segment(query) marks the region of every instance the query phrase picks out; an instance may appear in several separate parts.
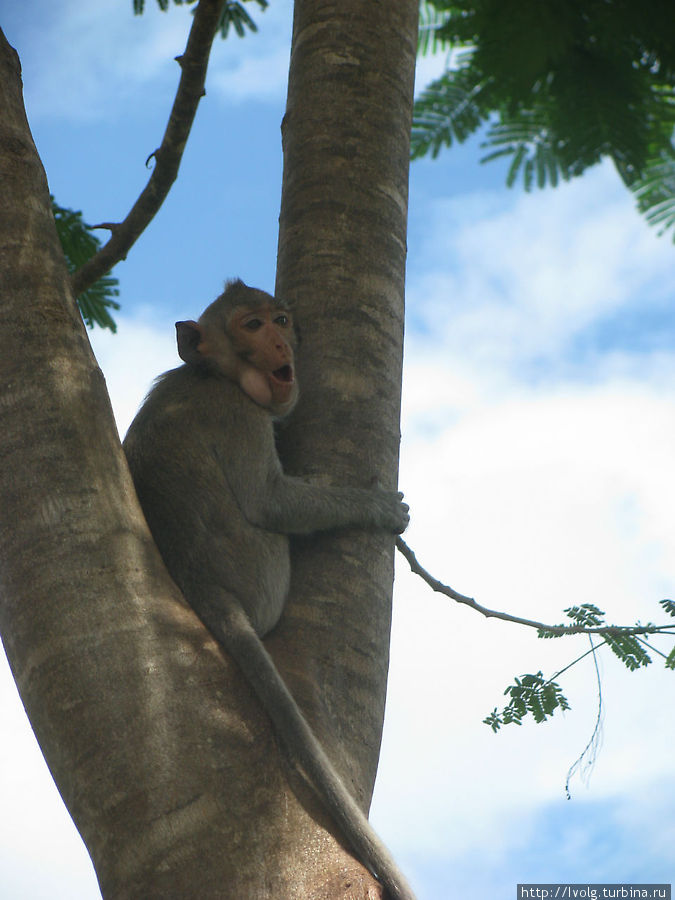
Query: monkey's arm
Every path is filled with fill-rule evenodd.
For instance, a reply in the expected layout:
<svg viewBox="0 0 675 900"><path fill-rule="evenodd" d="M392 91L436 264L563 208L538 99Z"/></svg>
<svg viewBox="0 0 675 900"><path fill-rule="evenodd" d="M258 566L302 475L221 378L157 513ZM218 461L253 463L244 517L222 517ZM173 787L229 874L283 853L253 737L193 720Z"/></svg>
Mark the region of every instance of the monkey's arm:
<svg viewBox="0 0 675 900"><path fill-rule="evenodd" d="M408 506L402 501L402 494L377 488L369 489L313 484L302 479L285 475L280 468L268 474L266 489L256 494L245 513L251 523L267 530L288 534L304 534L347 527L361 527L399 533L404 531L409 521Z"/></svg>
<svg viewBox="0 0 675 900"><path fill-rule="evenodd" d="M284 474L276 451L272 422L268 412L257 406L235 386L228 387L229 399L223 420L214 419L208 427L213 429L208 442L214 449L219 464L242 513L250 523L265 530L287 534L304 534L353 526L399 533L405 530L409 521L408 508L400 493L375 487L370 489L318 484ZM198 426L204 430L208 416L201 415Z"/></svg>

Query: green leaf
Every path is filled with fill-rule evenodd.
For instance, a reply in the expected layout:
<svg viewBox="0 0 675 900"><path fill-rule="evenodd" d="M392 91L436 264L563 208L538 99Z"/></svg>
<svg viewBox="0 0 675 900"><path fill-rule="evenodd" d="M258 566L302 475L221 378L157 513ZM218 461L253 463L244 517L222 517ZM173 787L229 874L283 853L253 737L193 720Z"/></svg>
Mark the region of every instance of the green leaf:
<svg viewBox="0 0 675 900"><path fill-rule="evenodd" d="M52 198L52 207L57 231L65 257L69 273L78 269L96 253L101 245L101 241L92 232L89 226L82 221L82 213L60 207ZM95 325L116 332L117 326L109 311L119 309L120 305L111 298L119 296L118 279L106 274L77 298L77 302L84 321L91 329Z"/></svg>
<svg viewBox="0 0 675 900"><path fill-rule="evenodd" d="M675 617L675 601L668 599L660 600L660 604L663 608L669 615Z"/></svg>
<svg viewBox="0 0 675 900"><path fill-rule="evenodd" d="M659 226L659 235L675 225L675 150L671 148L662 148L656 155L649 159L642 173L636 176L633 172L620 171L623 179L633 191L638 208L652 225ZM675 241L675 232L672 239Z"/></svg>
<svg viewBox="0 0 675 900"><path fill-rule="evenodd" d="M448 9L440 9L425 0L421 0L418 39L418 51L420 55L434 54L440 49L448 49L452 43L450 37L443 32L444 26L452 19L452 11Z"/></svg>
<svg viewBox="0 0 675 900"><path fill-rule="evenodd" d="M263 12L269 5L269 0L232 0L227 0L224 6L217 26L223 39L227 38L231 26L239 37L244 37L247 28L252 32L257 32L257 25L243 6L241 2L255 2ZM135 14L142 14L144 10L145 0L133 0L133 10ZM156 0L161 11L167 11L169 7L169 0ZM173 0L174 5L192 4L197 0Z"/></svg>
<svg viewBox="0 0 675 900"><path fill-rule="evenodd" d="M224 6L218 26L223 39L227 38L230 26L234 27L236 32L239 37L245 37L246 27L252 32L257 32L257 25L242 5L238 0L230 0ZM263 12L269 5L268 0L244 0L244 2L256 2Z"/></svg>
<svg viewBox="0 0 675 900"><path fill-rule="evenodd" d="M498 713L496 707L492 713L487 716L483 721L483 723L488 724L492 728L493 732L497 732L503 723Z"/></svg>
<svg viewBox="0 0 675 900"><path fill-rule="evenodd" d="M605 635L605 641L618 658L624 663L629 670L633 671L641 667L651 664L651 658L637 638L633 635L613 634L615 635Z"/></svg>
<svg viewBox="0 0 675 900"><path fill-rule="evenodd" d="M495 707L492 713L483 720L495 733L503 724L521 724L523 720L529 713L537 723L543 722L553 715L556 709L567 710L570 706L559 685L551 680L545 680L541 671L535 674L527 674L515 679L514 684L506 688L504 693L511 698L500 714Z"/></svg>
<svg viewBox="0 0 675 900"><path fill-rule="evenodd" d="M478 129L487 118L489 111L485 104L485 96L488 86L478 72L463 67L457 71L447 72L423 91L414 106L411 142L411 158L415 159L430 154L435 158L443 146L452 146L454 141L462 142Z"/></svg>
<svg viewBox="0 0 675 900"><path fill-rule="evenodd" d="M480 86L479 94L470 98L479 111L478 124L489 119L484 162L510 155L507 185L521 181L526 190L551 186L579 175L605 157L612 160L627 186L635 193L638 209L661 234L670 229L675 235L675 44L672 40L672 8L661 0L641 0L641 4L601 0L587 0L583 3L543 3L539 0L525 0L506 4L500 0L422 0L420 50L427 53L438 47L472 48L459 72L468 85ZM455 72L446 80L440 79L417 100L413 158L429 154L436 157L442 147L464 139L455 122L462 99L456 95Z"/></svg>
<svg viewBox="0 0 675 900"><path fill-rule="evenodd" d="M543 629L537 629L537 637L541 639L554 639L559 638L565 636L564 632L556 632ZM569 627L566 623L562 623L557 627L564 628Z"/></svg>
<svg viewBox="0 0 675 900"><path fill-rule="evenodd" d="M576 624L585 627L594 627L601 626L604 622L604 612L592 604L584 604L567 608L564 611Z"/></svg>

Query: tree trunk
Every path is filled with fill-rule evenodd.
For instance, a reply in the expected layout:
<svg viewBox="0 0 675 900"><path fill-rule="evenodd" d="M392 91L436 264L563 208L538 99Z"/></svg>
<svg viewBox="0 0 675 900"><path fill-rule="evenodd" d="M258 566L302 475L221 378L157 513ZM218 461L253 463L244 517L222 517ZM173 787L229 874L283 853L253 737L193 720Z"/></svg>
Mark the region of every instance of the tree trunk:
<svg viewBox="0 0 675 900"><path fill-rule="evenodd" d="M299 367L300 401L280 445L285 468L293 473L330 474L337 481L365 486L376 479L388 487L395 487L398 462L410 128L416 51L418 0L364 3L360 0L296 0L287 108L282 127L284 164L276 293L294 302L302 337ZM320 536L294 544L292 597L279 627L269 643L283 673L337 767L366 811L370 804L379 755L388 666L394 543L389 535L354 533Z"/></svg>
<svg viewBox="0 0 675 900"><path fill-rule="evenodd" d="M104 898L111 898L354 898L377 897L378 886L328 832L333 827L280 749L268 721L235 667L184 603L166 573L139 510L120 448L105 388L73 299L50 208L47 184L23 112L18 59L0 33L0 588L0 632L27 712L54 778L93 859ZM299 0L296 12L280 246L279 293L296 299L303 330L305 398L283 443L290 468L365 484L372 475L393 481L397 453L408 136L415 43L416 1L327 3ZM386 674L392 540L348 536L304 543L296 548L292 604L269 645L322 741L365 808L369 802L378 754Z"/></svg>
<svg viewBox="0 0 675 900"><path fill-rule="evenodd" d="M287 107L282 127L284 159L276 293L294 302L302 336L299 370L300 402L280 443L284 465L290 473L329 474L337 481L368 486L376 478L388 487L395 486L398 460L410 128L417 34L418 0L386 2L296 0ZM394 544L390 536L351 534L321 536L294 544L291 601L270 645L279 666L336 766L366 811L370 804L379 755L388 667ZM324 834L323 856L340 851ZM349 857L335 865L347 872Z"/></svg>

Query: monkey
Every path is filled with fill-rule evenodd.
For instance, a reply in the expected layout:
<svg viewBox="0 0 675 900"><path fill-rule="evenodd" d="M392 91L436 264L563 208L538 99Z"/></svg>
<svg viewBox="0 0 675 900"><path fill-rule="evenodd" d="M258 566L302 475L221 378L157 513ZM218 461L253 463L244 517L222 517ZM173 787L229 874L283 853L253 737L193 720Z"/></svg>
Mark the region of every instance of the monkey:
<svg viewBox="0 0 675 900"><path fill-rule="evenodd" d="M237 279L227 282L223 293L197 319L176 322L177 349L183 364L158 377L128 430L123 445L141 508L168 572L204 624L236 662L273 723L292 761L304 772L356 856L385 887L393 900L415 900L411 888L335 769L290 692L261 639L277 625L287 599L290 577L289 536L350 527L377 529L396 534L406 530L410 513L401 493L382 489L313 484L284 472L275 445L274 423L290 414L299 397L295 368L296 330L290 305Z"/></svg>

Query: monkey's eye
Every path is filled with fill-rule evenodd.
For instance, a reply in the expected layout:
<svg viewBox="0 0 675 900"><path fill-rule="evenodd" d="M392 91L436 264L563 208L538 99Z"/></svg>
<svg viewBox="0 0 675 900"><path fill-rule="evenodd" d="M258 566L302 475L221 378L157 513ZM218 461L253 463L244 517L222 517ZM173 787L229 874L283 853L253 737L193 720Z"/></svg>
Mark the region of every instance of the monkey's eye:
<svg viewBox="0 0 675 900"><path fill-rule="evenodd" d="M284 314L282 314L274 318L275 323L282 327L286 327L290 324L290 320L288 316Z"/></svg>
<svg viewBox="0 0 675 900"><path fill-rule="evenodd" d="M262 320L257 318L253 318L248 320L243 323L243 327L251 331L255 331L259 329L262 325Z"/></svg>

